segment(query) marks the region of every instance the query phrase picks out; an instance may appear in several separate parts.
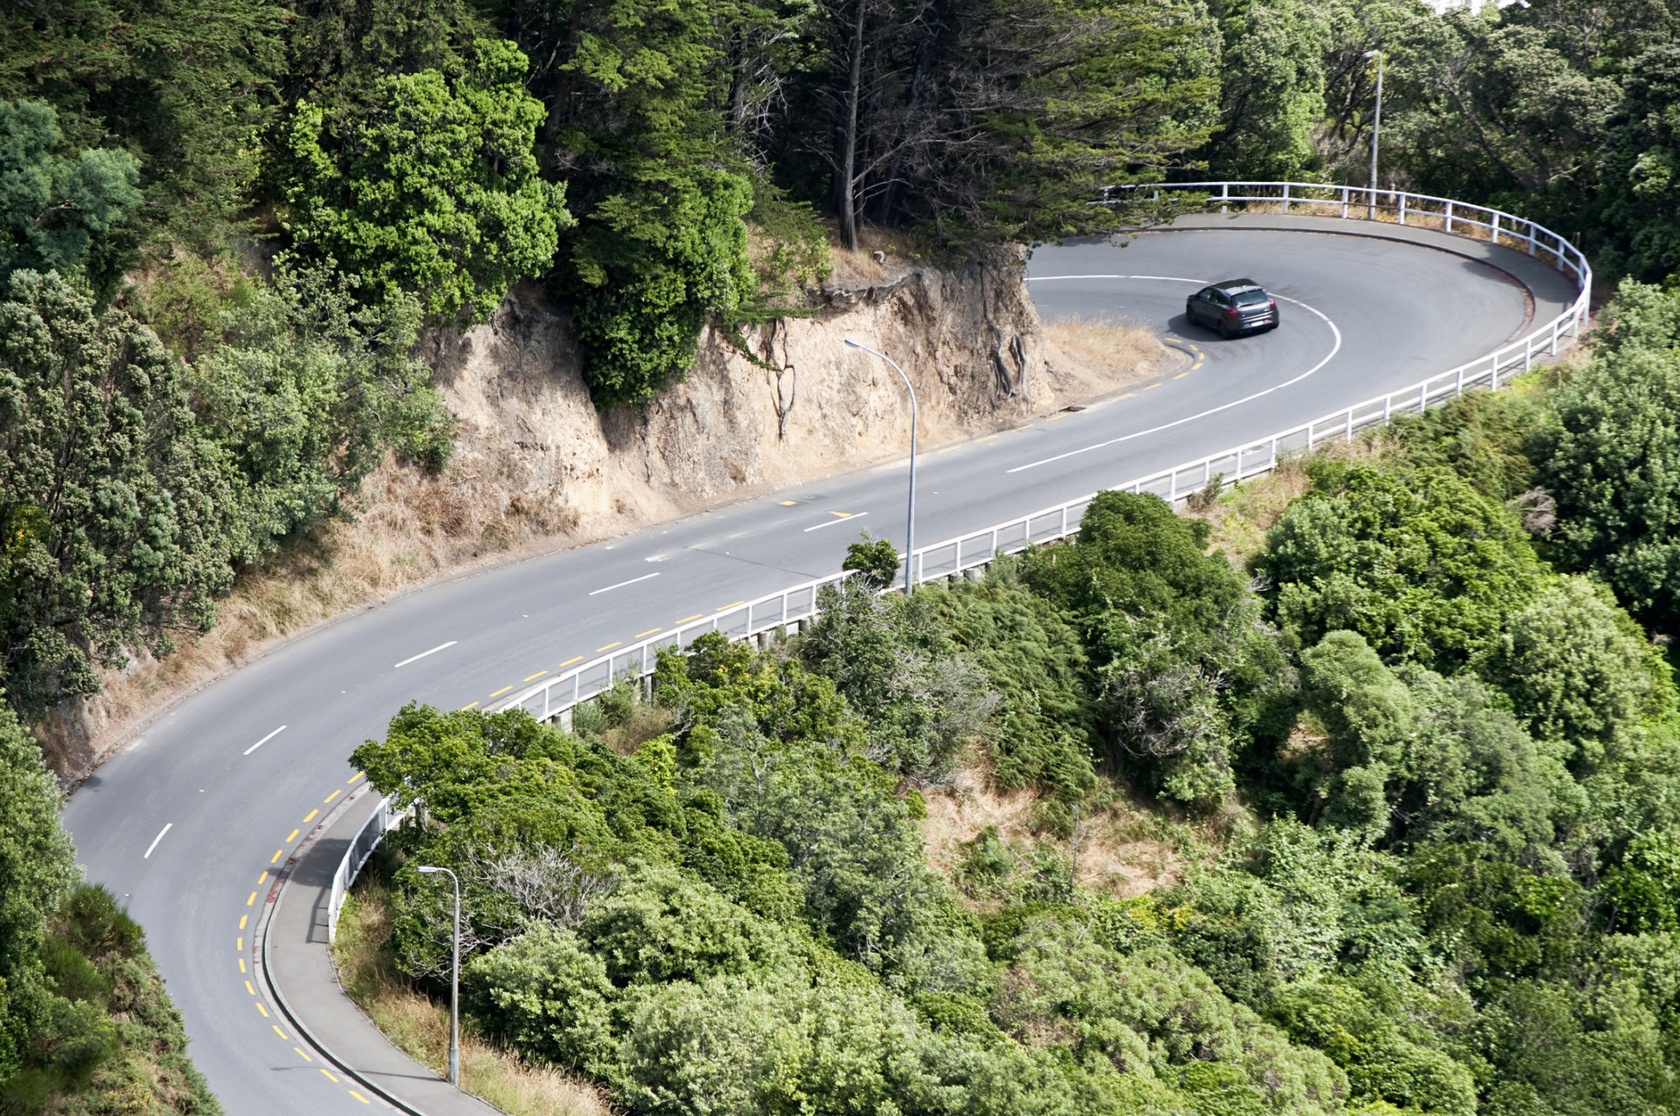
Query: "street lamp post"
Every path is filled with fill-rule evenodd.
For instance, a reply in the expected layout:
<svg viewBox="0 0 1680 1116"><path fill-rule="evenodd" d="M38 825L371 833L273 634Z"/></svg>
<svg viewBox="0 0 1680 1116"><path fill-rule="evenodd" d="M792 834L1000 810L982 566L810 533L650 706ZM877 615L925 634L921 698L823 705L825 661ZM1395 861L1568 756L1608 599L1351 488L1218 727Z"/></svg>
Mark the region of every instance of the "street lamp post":
<svg viewBox="0 0 1680 1116"><path fill-rule="evenodd" d="M454 886L454 910L452 944L452 969L450 1010L451 1016L448 1061L448 1081L459 1088L459 1037L458 988L460 965L460 890L458 876L447 868L420 865L416 870L423 875L445 874L449 876Z"/></svg>
<svg viewBox="0 0 1680 1116"><path fill-rule="evenodd" d="M1373 130L1371 145L1369 187L1369 207L1368 219L1375 220L1376 194L1378 179L1378 149L1381 117L1384 61L1382 52L1378 50L1364 52L1363 58L1368 59L1375 58L1378 63Z"/></svg>
<svg viewBox="0 0 1680 1116"><path fill-rule="evenodd" d="M915 503L915 482L918 416L916 395L908 378L895 361L885 355L850 338L845 338L844 343L848 346L859 349L883 360L897 372L909 392L912 410L907 527L904 591L907 597L913 593L914 533Z"/></svg>

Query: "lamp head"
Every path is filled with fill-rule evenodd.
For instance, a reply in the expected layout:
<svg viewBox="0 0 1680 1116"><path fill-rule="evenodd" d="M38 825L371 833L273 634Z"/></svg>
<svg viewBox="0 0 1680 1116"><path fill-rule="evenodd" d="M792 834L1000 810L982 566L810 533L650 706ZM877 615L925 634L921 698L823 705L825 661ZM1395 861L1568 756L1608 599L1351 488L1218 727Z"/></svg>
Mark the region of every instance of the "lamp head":
<svg viewBox="0 0 1680 1116"><path fill-rule="evenodd" d="M858 342L851 338L848 337L843 339L845 345L850 347L859 348L863 347Z"/></svg>
<svg viewBox="0 0 1680 1116"><path fill-rule="evenodd" d="M1362 57L1366 59L1379 58L1382 52L1379 50L1372 50L1363 53Z"/></svg>
<svg viewBox="0 0 1680 1116"><path fill-rule="evenodd" d="M438 867L428 866L420 866L416 868L419 873L425 875L440 874L444 873L444 869Z"/></svg>

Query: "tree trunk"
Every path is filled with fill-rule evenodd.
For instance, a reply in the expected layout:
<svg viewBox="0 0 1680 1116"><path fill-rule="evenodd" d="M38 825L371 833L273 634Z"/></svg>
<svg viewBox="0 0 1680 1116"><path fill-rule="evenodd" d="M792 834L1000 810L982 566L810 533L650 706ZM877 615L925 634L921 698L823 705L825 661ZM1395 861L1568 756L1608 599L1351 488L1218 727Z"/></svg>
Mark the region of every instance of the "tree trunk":
<svg viewBox="0 0 1680 1116"><path fill-rule="evenodd" d="M842 244L849 251L856 251L859 244L855 192L855 171L857 159L859 103L861 95L863 48L867 0L856 0L851 36L849 64L843 114L838 142L840 149L833 186L833 201L839 224Z"/></svg>

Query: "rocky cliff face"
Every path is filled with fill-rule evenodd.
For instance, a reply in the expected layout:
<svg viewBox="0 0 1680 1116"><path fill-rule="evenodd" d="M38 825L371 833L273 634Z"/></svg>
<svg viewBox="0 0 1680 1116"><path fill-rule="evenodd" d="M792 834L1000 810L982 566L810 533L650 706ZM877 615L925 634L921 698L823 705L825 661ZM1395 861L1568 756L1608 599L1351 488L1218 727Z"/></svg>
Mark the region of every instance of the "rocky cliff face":
<svg viewBox="0 0 1680 1116"><path fill-rule="evenodd" d="M492 322L469 332L438 353L439 381L460 420L456 456L441 484L453 484L506 537L560 532L578 539L616 534L653 520L906 454L911 410L902 383L884 362L842 343L847 336L893 357L914 383L920 406L920 444L925 447L1001 428L1110 388L1108 373L1051 353L1021 278L1020 257L1002 255L953 272L883 261L866 282L829 286L811 316L777 321L739 338L757 361L713 330L704 335L693 372L642 412L595 413L580 372L580 360L561 314L527 291L508 301Z"/></svg>

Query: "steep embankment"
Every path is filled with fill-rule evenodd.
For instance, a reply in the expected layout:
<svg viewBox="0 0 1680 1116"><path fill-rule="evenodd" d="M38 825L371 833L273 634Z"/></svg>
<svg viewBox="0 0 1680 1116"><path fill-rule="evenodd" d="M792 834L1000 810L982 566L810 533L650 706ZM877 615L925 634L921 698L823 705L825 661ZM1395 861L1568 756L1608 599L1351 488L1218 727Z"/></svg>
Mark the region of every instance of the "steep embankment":
<svg viewBox="0 0 1680 1116"><path fill-rule="evenodd" d="M422 582L478 564L624 533L637 527L905 454L909 411L902 384L881 361L842 345L847 336L892 355L916 385L923 448L1002 428L1158 372L1170 356L1147 331L1086 325L1065 349L1042 325L1026 292L1018 255L1002 254L961 269L944 270L892 258L851 261L813 298L813 313L750 330L740 338L755 361L713 329L704 334L691 375L640 412L594 410L564 311L526 288L507 299L489 323L463 333L432 336L426 354L459 424L454 458L434 477L392 462L371 477L350 517L330 523L262 569L248 571L223 608L216 628L160 662L141 656L107 678L103 694L68 702L42 736L51 765L73 779L168 699L259 653L265 644Z"/></svg>
<svg viewBox="0 0 1680 1116"><path fill-rule="evenodd" d="M1013 256L954 271L870 262L871 275L821 291L819 309L811 317L780 320L741 335L757 364L715 330L707 332L690 377L639 412L596 413L590 402L577 351L557 308L523 297L507 301L493 321L439 348L439 381L461 423L454 462L445 477L415 486L448 488L469 525L450 534L461 542L562 534L576 540L614 534L637 525L906 453L909 409L901 383L885 364L842 343L849 336L893 356L917 387L923 447L985 432L1105 391L1134 370L1091 367L1048 345Z"/></svg>

